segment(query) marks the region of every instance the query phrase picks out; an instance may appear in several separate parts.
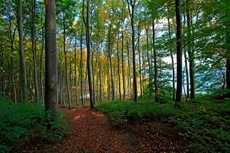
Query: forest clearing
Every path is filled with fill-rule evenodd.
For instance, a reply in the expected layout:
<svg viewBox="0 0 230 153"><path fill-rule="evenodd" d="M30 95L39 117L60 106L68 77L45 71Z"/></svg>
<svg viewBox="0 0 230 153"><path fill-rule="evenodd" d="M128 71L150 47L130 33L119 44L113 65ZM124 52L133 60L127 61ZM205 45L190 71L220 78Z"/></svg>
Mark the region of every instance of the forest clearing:
<svg viewBox="0 0 230 153"><path fill-rule="evenodd" d="M91 0L0 0L0 128L0 152L41 152L54 153L75 152L79 153L116 152L163 152L175 153L180 152L230 152L230 0Z"/></svg>

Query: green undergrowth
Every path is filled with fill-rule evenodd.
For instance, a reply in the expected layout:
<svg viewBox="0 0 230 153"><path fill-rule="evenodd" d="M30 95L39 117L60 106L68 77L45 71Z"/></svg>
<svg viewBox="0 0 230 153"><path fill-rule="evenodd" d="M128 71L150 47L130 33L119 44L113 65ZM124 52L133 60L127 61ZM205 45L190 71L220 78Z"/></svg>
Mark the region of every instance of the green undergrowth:
<svg viewBox="0 0 230 153"><path fill-rule="evenodd" d="M8 100L0 99L0 106L1 104L0 111L0 148L1 152L16 152L22 147L31 143L33 143L39 146L45 145L49 144L54 143L62 139L65 135L69 133L67 125L64 117L68 117L67 114L59 110L56 119L52 120L48 126L46 121L51 119L51 116L46 117L45 112L45 106L39 106L35 103L27 102L22 104L20 103L15 104Z"/></svg>
<svg viewBox="0 0 230 153"><path fill-rule="evenodd" d="M188 102L180 102L181 109L174 107L174 102L171 101L162 103L155 103L157 102L147 100L143 98L138 99L138 102L130 101L120 101L118 100L110 102L100 102L95 108L108 114L114 126L122 127L126 125L129 125L134 123L139 124L146 122L156 122L154 121L163 122L169 124L173 127L176 133L182 137L190 142L190 147L197 150L201 152L205 151L212 152L228 152L230 149L230 100L226 100L220 103L207 100L208 98L205 96L200 96L195 100Z"/></svg>

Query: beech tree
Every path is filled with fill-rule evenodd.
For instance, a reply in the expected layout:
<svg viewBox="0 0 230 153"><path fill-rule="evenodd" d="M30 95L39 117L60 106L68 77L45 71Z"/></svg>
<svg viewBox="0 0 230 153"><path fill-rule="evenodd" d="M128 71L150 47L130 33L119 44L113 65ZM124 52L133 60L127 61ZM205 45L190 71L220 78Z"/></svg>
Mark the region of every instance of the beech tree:
<svg viewBox="0 0 230 153"><path fill-rule="evenodd" d="M46 52L45 57L46 63L45 68L46 72L45 77L45 110L47 111L51 111L53 116L54 117L57 112L58 107L57 104L57 56L56 37L56 11L55 0L45 0L45 48Z"/></svg>

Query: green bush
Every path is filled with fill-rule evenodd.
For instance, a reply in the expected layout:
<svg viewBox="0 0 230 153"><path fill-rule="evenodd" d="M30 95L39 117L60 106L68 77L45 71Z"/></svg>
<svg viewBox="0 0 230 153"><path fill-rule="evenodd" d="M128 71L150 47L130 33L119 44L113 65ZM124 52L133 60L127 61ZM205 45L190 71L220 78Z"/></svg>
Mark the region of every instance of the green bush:
<svg viewBox="0 0 230 153"><path fill-rule="evenodd" d="M96 109L106 112L110 117L114 125L118 126L122 126L130 120L132 120L138 123L149 121L149 122L154 121L164 122L172 125L175 129L174 131L179 135L192 142L190 146L194 148L199 152L209 151L210 152L228 152L230 149L230 137L229 133L230 125L230 100L225 101L225 103L217 103L209 101L209 97L207 97L202 95L190 102L180 102L181 109L179 109L174 107L174 102L169 101L169 102L162 104L151 101L145 101L146 97L143 99L138 99L138 102L129 101L127 102L123 101L103 102L99 103L96 107Z"/></svg>
<svg viewBox="0 0 230 153"><path fill-rule="evenodd" d="M48 130L47 122L47 118L49 121L49 117L46 116L44 106L38 106L37 104L28 102L24 103L19 103L15 104L8 100L0 99L0 118L1 116L0 125L0 150L3 152L15 151L19 149L21 145L22 145L27 141L31 140L35 140L39 143L44 142L54 142L61 139L64 135L68 133L67 130L67 126L64 119L64 113L59 110L55 120L50 123L50 127Z"/></svg>

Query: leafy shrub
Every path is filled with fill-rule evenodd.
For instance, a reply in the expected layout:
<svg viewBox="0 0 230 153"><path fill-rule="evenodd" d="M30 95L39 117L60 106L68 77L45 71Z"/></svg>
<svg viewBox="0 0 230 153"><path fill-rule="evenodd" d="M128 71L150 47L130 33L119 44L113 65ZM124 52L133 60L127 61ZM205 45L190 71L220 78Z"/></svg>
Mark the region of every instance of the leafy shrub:
<svg viewBox="0 0 230 153"><path fill-rule="evenodd" d="M225 101L225 103L217 103L209 101L209 96L200 95L195 99L190 102L181 102L182 109L173 108L174 102L169 102L164 104L160 104L155 102L150 101L146 101L146 97L143 99L139 99L138 102L129 101L127 102L123 101L103 102L99 103L96 107L96 109L106 112L110 117L110 118L116 126L120 126L132 119L137 123L146 122L147 120L152 121L156 121L165 122L174 125L175 131L176 132L185 139L191 141L190 146L197 150L197 152L228 152L230 149L230 114L230 100Z"/></svg>
<svg viewBox="0 0 230 153"><path fill-rule="evenodd" d="M21 145L22 145L27 141L31 140L35 140L39 143L43 141L46 142L53 142L61 139L67 132L67 127L64 118L64 113L59 110L55 120L50 123L50 129L47 128L47 119L50 119L45 114L45 110L44 106L39 106L36 104L28 102L24 103L19 103L15 104L8 100L0 99L0 118L1 116L0 125L0 150L3 152L15 151L19 149Z"/></svg>

